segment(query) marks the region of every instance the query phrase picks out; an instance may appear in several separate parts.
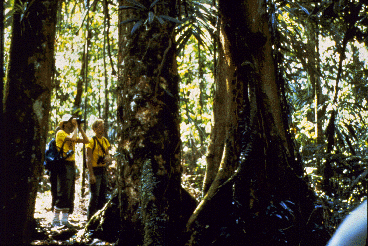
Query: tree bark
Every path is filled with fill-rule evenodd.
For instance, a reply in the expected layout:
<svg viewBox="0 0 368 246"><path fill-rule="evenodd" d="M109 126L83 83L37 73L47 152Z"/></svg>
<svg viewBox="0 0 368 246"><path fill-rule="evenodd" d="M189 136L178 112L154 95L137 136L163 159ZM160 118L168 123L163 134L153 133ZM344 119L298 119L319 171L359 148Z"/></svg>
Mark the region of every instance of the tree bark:
<svg viewBox="0 0 368 246"><path fill-rule="evenodd" d="M235 245L240 241L245 245L280 245L281 239L292 245L305 245L305 237L308 218L314 209L313 204L314 196L308 189L307 183L302 179L302 165L294 157L294 151L292 141L287 133L286 114L282 91L284 85L278 74L277 64L274 59L272 38L268 23L268 17L265 0L249 0L237 1L219 0L219 12L224 29L222 43L226 53L230 56L225 56L234 67L234 78L231 84L232 102L237 106L229 108L235 123L227 129L227 136L225 154L221 163L215 179L206 195L191 217L187 225L189 231L191 235L188 245ZM272 219L270 210L290 200L292 205L293 220L288 226L282 225L277 221ZM285 213L282 205L277 213ZM290 225L289 231L282 231Z"/></svg>
<svg viewBox="0 0 368 246"><path fill-rule="evenodd" d="M28 6L22 9L16 8L13 16L12 37L10 51L8 76L7 80L4 110L4 128L6 133L3 137L6 143L4 161L1 166L2 197L1 214L1 244L10 242L15 245L29 244L32 231L30 227L33 217L38 184L42 170L43 154L45 150L48 127L48 121L52 88L51 81L54 68L54 48L56 16L58 1L19 1L15 1L15 6Z"/></svg>
<svg viewBox="0 0 368 246"><path fill-rule="evenodd" d="M121 240L129 245L174 245L180 243L187 219L194 208L192 200L181 187L180 138L179 123L179 96L178 91L179 79L176 62L176 48L174 36L174 23L166 20L162 25L155 19L151 24L145 23L131 35L129 26L122 26L120 32L120 49L119 64L125 64L119 67L119 87L118 118L122 128L120 145L128 160L122 168L123 191L126 197L123 210L123 227L126 233ZM171 1L164 5L156 5L151 11L155 16L165 15L173 18L177 18L176 1ZM125 10L121 17L123 21L128 16L137 18L144 22L148 16L148 11ZM151 3L150 1L138 1L148 9ZM120 0L120 6L129 4ZM134 243L132 237L136 238Z"/></svg>
<svg viewBox="0 0 368 246"><path fill-rule="evenodd" d="M208 150L206 171L203 188L203 196L207 193L216 177L225 151L225 141L233 136L230 133L232 128L233 128L238 124L236 115L239 108L236 102L239 98L232 93L237 90L234 77L235 67L232 63L231 56L229 52L228 41L222 25L220 23L219 32L220 44L218 48L218 52L219 54L217 71L215 76L216 80L216 89L213 107L214 117L214 125L211 131L211 141Z"/></svg>
<svg viewBox="0 0 368 246"><path fill-rule="evenodd" d="M228 93L226 85L226 79L230 78L231 81L232 74L230 67L228 67L232 65L226 63L223 52L223 50L219 46L218 71L219 71L216 75L216 83L215 96L213 105L214 123L211 130L211 139L210 144L208 148L208 153L206 159L207 164L203 187L203 196L205 196L214 180L217 174L220 164L221 160L223 156L226 134L228 119L227 117L228 115L223 109L227 107L228 97L227 98Z"/></svg>

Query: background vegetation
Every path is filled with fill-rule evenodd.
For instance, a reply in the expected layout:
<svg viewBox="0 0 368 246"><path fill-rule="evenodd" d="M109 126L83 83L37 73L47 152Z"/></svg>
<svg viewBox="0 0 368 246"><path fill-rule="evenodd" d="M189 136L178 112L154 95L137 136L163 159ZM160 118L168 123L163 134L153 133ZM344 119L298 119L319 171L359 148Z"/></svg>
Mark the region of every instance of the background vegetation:
<svg viewBox="0 0 368 246"><path fill-rule="evenodd" d="M274 41L277 46L275 50L281 51L275 56L286 84L286 97L289 108L288 120L291 126L289 131L292 135L304 167L304 175L308 177L311 189L317 194L326 225L333 229L350 208L355 207L367 194L368 160L367 156L368 76L368 5L362 1L286 1L277 0L267 2ZM117 66L125 64L118 64L118 26L123 24L119 23L118 14L121 9L116 1L95 1L91 2L87 1L60 1L57 16L57 30L55 42L55 68L52 84L53 88L51 103L48 138L53 137L56 126L65 113L77 114L88 122L87 135L92 136L90 125L96 117L105 119L107 123L107 136L114 146L113 153L118 161L120 156L117 151L120 127L117 118L118 93ZM183 14L179 17L181 24L176 29L178 71L180 76L180 110L181 162L184 168L182 184L197 200L201 201L211 129L214 125L213 108L219 55L218 50L218 30L217 5L216 1L202 0L198 1L186 0L183 5ZM5 1L4 42L5 46L4 61L7 68L9 56L12 14L15 8L23 8L26 12L27 6L13 5L12 1ZM81 172L83 168L81 158L78 166Z"/></svg>

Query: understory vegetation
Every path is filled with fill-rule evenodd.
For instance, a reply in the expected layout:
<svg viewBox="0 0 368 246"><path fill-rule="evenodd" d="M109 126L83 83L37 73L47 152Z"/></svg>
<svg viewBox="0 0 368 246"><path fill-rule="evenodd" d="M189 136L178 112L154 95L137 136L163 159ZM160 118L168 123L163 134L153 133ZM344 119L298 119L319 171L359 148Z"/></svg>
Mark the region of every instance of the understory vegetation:
<svg viewBox="0 0 368 246"><path fill-rule="evenodd" d="M48 124L47 143L53 136L63 114L69 113L84 119L87 123L85 127L88 137L92 137L91 123L99 117L105 120L106 135L113 147L111 151L114 159L111 169L110 184L110 195L112 199L123 186L123 170L130 162L128 141L124 142L124 129L131 127L119 107L125 103L124 88L119 72L124 65L119 47L122 43L119 27L125 30L125 40L145 32L150 32L156 24L166 31L166 22L175 25L174 34L178 81L178 99L180 126L180 144L181 186L199 203L203 201L207 191L203 191L210 146L213 142L211 135L216 125L214 113L219 87L219 81L226 72L220 66L221 59L227 59L227 55L222 52L221 17L217 0L180 1L177 18L157 14L164 1L152 1L152 8L143 9L139 1L132 0L120 1L74 1L58 1L58 7L54 48L55 66L53 70L51 104ZM278 91L287 116L282 119L287 126L287 136L291 136L296 162L301 164L303 172L300 178L307 181L309 189L316 195L315 210L323 219L324 228L331 234L350 210L362 202L367 197L368 155L368 6L364 1L310 1L274 0L266 2L269 28L272 38L272 54L277 72ZM12 33L12 16L15 11L21 11L25 17L33 1L5 1L4 6L4 63L8 67ZM85 201L88 197L88 175L83 163L83 146L77 146L76 157L79 175L77 190L78 201ZM41 204L50 188L47 173L44 169L39 181L37 204ZM163 59L155 71L158 82L168 49L161 56L150 52L148 47L156 47L154 41L148 44L144 59ZM152 91L166 100L174 97L169 85L160 80ZM148 12L146 19L130 19L122 12L132 8L139 13ZM243 68L253 71L260 65L253 62L254 57L246 57L242 63ZM132 109L139 106L140 95L136 95L127 107ZM278 213L285 208L282 204L280 209L275 207L273 213L283 218L288 216ZM257 41L243 40L251 48L257 48ZM244 141L248 141L248 132L239 132ZM230 79L226 85L228 89L236 83ZM48 205L42 205L39 211L46 211ZM225 107L218 109L225 114L229 108ZM225 163L225 152L218 162ZM142 112L142 119L150 118ZM81 225L87 223L83 216ZM249 96L256 92L249 89ZM8 82L5 76L4 87ZM230 143L224 140L225 147ZM135 60L136 65L142 61Z"/></svg>

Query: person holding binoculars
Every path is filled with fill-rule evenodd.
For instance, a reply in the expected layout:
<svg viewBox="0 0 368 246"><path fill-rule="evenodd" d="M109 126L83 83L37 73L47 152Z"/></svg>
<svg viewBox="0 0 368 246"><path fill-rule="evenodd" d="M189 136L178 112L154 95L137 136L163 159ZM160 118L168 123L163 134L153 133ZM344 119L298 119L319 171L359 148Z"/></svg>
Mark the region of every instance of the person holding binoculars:
<svg viewBox="0 0 368 246"><path fill-rule="evenodd" d="M90 193L90 200L88 209L87 214L87 219L90 220L90 219L96 211L102 209L106 201L107 185L107 166L111 164L111 158L109 152L110 144L108 140L104 137L104 121L101 119L97 119L92 125L92 129L95 134L90 140L88 145L86 146L87 150L87 166L89 171Z"/></svg>
<svg viewBox="0 0 368 246"><path fill-rule="evenodd" d="M82 120L75 118L69 114L63 116L59 125L60 129L56 132L56 146L59 151L62 150L62 155L66 158L59 163L60 167L57 173L57 191L54 209L54 217L52 225L57 226L64 225L62 226L72 227L68 220L69 214L73 214L74 204L75 182L76 177L75 150L75 143L89 143L89 140L81 126ZM84 138L82 139L78 138L78 128ZM60 222L60 215L62 215L62 218Z"/></svg>

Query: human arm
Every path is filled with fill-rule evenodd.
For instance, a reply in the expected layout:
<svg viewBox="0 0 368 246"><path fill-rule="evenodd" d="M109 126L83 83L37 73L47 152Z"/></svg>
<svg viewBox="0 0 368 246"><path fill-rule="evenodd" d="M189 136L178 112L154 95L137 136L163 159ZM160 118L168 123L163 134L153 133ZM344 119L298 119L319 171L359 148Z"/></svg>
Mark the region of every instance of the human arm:
<svg viewBox="0 0 368 246"><path fill-rule="evenodd" d="M93 184L97 181L96 180L93 170L93 166L92 164L93 156L92 149L89 147L85 148L87 149L87 167L89 171L89 175L90 183Z"/></svg>
<svg viewBox="0 0 368 246"><path fill-rule="evenodd" d="M89 140L82 127L81 126L80 124L78 127L80 132L82 135L83 139L79 139L78 138L77 143L81 143L88 144L89 142Z"/></svg>
<svg viewBox="0 0 368 246"><path fill-rule="evenodd" d="M112 164L112 158L109 152L109 151L111 147L111 146L109 142L106 138L104 138L105 142L104 142L106 145L106 149L105 154L104 161L108 166Z"/></svg>
<svg viewBox="0 0 368 246"><path fill-rule="evenodd" d="M109 152L109 149L107 149L106 152L106 154L104 158L104 162L108 165L111 165L112 164L112 160L111 156Z"/></svg>

